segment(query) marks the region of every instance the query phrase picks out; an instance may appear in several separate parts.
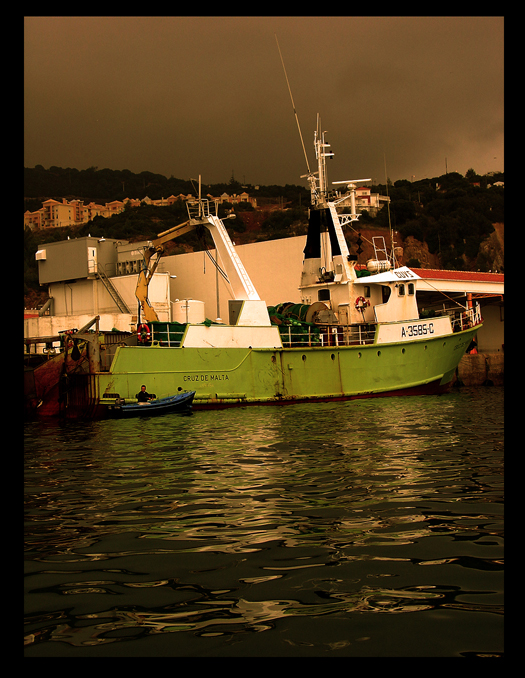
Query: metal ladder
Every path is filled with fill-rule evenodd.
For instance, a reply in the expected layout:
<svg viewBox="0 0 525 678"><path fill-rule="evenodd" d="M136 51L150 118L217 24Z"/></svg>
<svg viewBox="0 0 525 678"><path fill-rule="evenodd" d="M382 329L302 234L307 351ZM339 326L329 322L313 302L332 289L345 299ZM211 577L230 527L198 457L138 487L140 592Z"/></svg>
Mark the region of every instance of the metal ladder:
<svg viewBox="0 0 525 678"><path fill-rule="evenodd" d="M372 238L374 250L374 256L376 260L385 260L389 260L387 248L385 242L384 236L373 236ZM385 258L380 259L379 254L383 254ZM376 239L379 242L376 245Z"/></svg>
<svg viewBox="0 0 525 678"><path fill-rule="evenodd" d="M132 312L122 298L117 290L110 280L106 275L100 264L97 264L97 269L96 274L97 278L101 280L110 295L121 312L129 314Z"/></svg>

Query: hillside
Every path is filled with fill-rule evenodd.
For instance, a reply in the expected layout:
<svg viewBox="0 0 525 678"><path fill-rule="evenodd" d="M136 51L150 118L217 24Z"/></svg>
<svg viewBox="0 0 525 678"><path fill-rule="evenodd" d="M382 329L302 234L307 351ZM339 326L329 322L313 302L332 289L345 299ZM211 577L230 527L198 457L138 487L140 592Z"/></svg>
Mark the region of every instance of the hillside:
<svg viewBox="0 0 525 678"><path fill-rule="evenodd" d="M126 198L143 199L148 197L154 200L180 195L197 194L198 186L194 180L179 179L172 176L168 178L162 175L146 171L136 174L128 170L99 169L95 167L82 170L52 166L48 170L38 164L35 168L24 168L24 210L33 211L40 208L43 200L51 198L59 200L66 198L70 200L75 198L90 202L104 203ZM202 184L203 195L209 193L218 196L225 192L229 194L246 191L257 198L282 198L285 203L297 202L306 205L309 201L309 190L304 186L291 185L279 186L275 185L263 186L243 185L232 177L228 182L213 184Z"/></svg>
<svg viewBox="0 0 525 678"><path fill-rule="evenodd" d="M373 256L372 237L382 235L390 246L389 223L394 231L395 246L402 248L401 262L409 266L458 270L504 271L504 188L492 184L503 179L503 175L478 177L470 170L466 177L453 173L412 183L403 181L373 187L371 191L390 196L390 209L384 207L374 219L365 210L354 229L346 228L346 237L352 254L358 251L357 237L361 233L361 252L359 261L364 263ZM192 183L146 172L135 175L128 171L96 170L81 170L38 167L25 170L25 209L36 210L46 198L78 197L86 201L122 199L124 190L126 196L155 198L194 192ZM38 284L38 275L34 254L41 243L91 235L135 241L151 238L187 219L185 205L181 202L168 207L157 207L144 204L108 218L97 217L83 226L32 232L26 229L24 236L24 290L26 307L34 307L47 297ZM242 244L305 234L307 230L309 194L306 188L298 186L245 187L232 180L228 183L202 188L213 195L245 191L257 197L280 198L286 209L253 210L251 206L235 207L236 220L227 220L226 225L234 242ZM209 234L206 241L193 232L166 244L166 254L173 254L200 250L213 245ZM221 216L233 207L225 203Z"/></svg>

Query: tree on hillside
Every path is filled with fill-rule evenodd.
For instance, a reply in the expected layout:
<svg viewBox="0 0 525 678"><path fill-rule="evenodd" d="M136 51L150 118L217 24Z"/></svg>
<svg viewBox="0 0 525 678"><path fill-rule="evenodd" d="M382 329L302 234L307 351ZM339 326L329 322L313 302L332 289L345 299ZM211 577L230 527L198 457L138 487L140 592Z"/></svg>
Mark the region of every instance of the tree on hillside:
<svg viewBox="0 0 525 678"><path fill-rule="evenodd" d="M37 263L35 257L35 253L38 248L37 242L31 230L27 226L24 229L23 256L24 280L24 295L28 294L31 289L39 289L39 280Z"/></svg>

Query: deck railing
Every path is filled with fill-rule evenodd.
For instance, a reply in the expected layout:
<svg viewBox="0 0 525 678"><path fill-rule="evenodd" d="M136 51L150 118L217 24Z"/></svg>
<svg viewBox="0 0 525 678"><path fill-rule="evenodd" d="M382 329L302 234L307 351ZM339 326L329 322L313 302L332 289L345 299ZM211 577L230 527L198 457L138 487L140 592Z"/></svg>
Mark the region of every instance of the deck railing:
<svg viewBox="0 0 525 678"><path fill-rule="evenodd" d="M377 325L372 323L347 325L325 325L295 324L279 324L279 331L284 348L352 346L374 344ZM174 322L153 322L151 326L151 335L146 343L150 345L165 347L181 347L187 325ZM456 318L450 312L453 332L465 330L482 322L479 306L456 314Z"/></svg>
<svg viewBox="0 0 525 678"><path fill-rule="evenodd" d="M457 314L456 317L451 318L453 332L457 332L465 330L475 326L481 323L482 319L479 304L476 304L476 306L465 311Z"/></svg>
<svg viewBox="0 0 525 678"><path fill-rule="evenodd" d="M186 328L185 324L174 323L170 322L156 322L151 324L151 341L153 345L158 345L164 347L180 347Z"/></svg>
<svg viewBox="0 0 525 678"><path fill-rule="evenodd" d="M375 325L370 325L363 326L359 325L344 326L322 325L316 326L315 329L308 327L307 329L292 325L280 325L279 330L284 348L305 347L331 347L370 344L374 343L375 333Z"/></svg>
<svg viewBox="0 0 525 678"><path fill-rule="evenodd" d="M218 204L217 200L210 201L209 199L202 199L200 200L193 200L186 203L189 219L195 219L204 218L217 215Z"/></svg>

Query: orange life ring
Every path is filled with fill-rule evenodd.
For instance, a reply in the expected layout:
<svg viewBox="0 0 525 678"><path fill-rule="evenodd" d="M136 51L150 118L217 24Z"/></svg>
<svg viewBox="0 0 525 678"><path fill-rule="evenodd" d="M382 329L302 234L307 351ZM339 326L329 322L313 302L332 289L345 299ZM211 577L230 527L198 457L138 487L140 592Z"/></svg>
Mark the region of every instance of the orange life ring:
<svg viewBox="0 0 525 678"><path fill-rule="evenodd" d="M150 326L144 323L139 325L137 329L138 338L141 343L145 343L151 340L151 331Z"/></svg>
<svg viewBox="0 0 525 678"><path fill-rule="evenodd" d="M369 306L370 306L370 301L364 298L363 296L360 296L356 298L355 304L355 308L360 311L365 311L363 310Z"/></svg>

